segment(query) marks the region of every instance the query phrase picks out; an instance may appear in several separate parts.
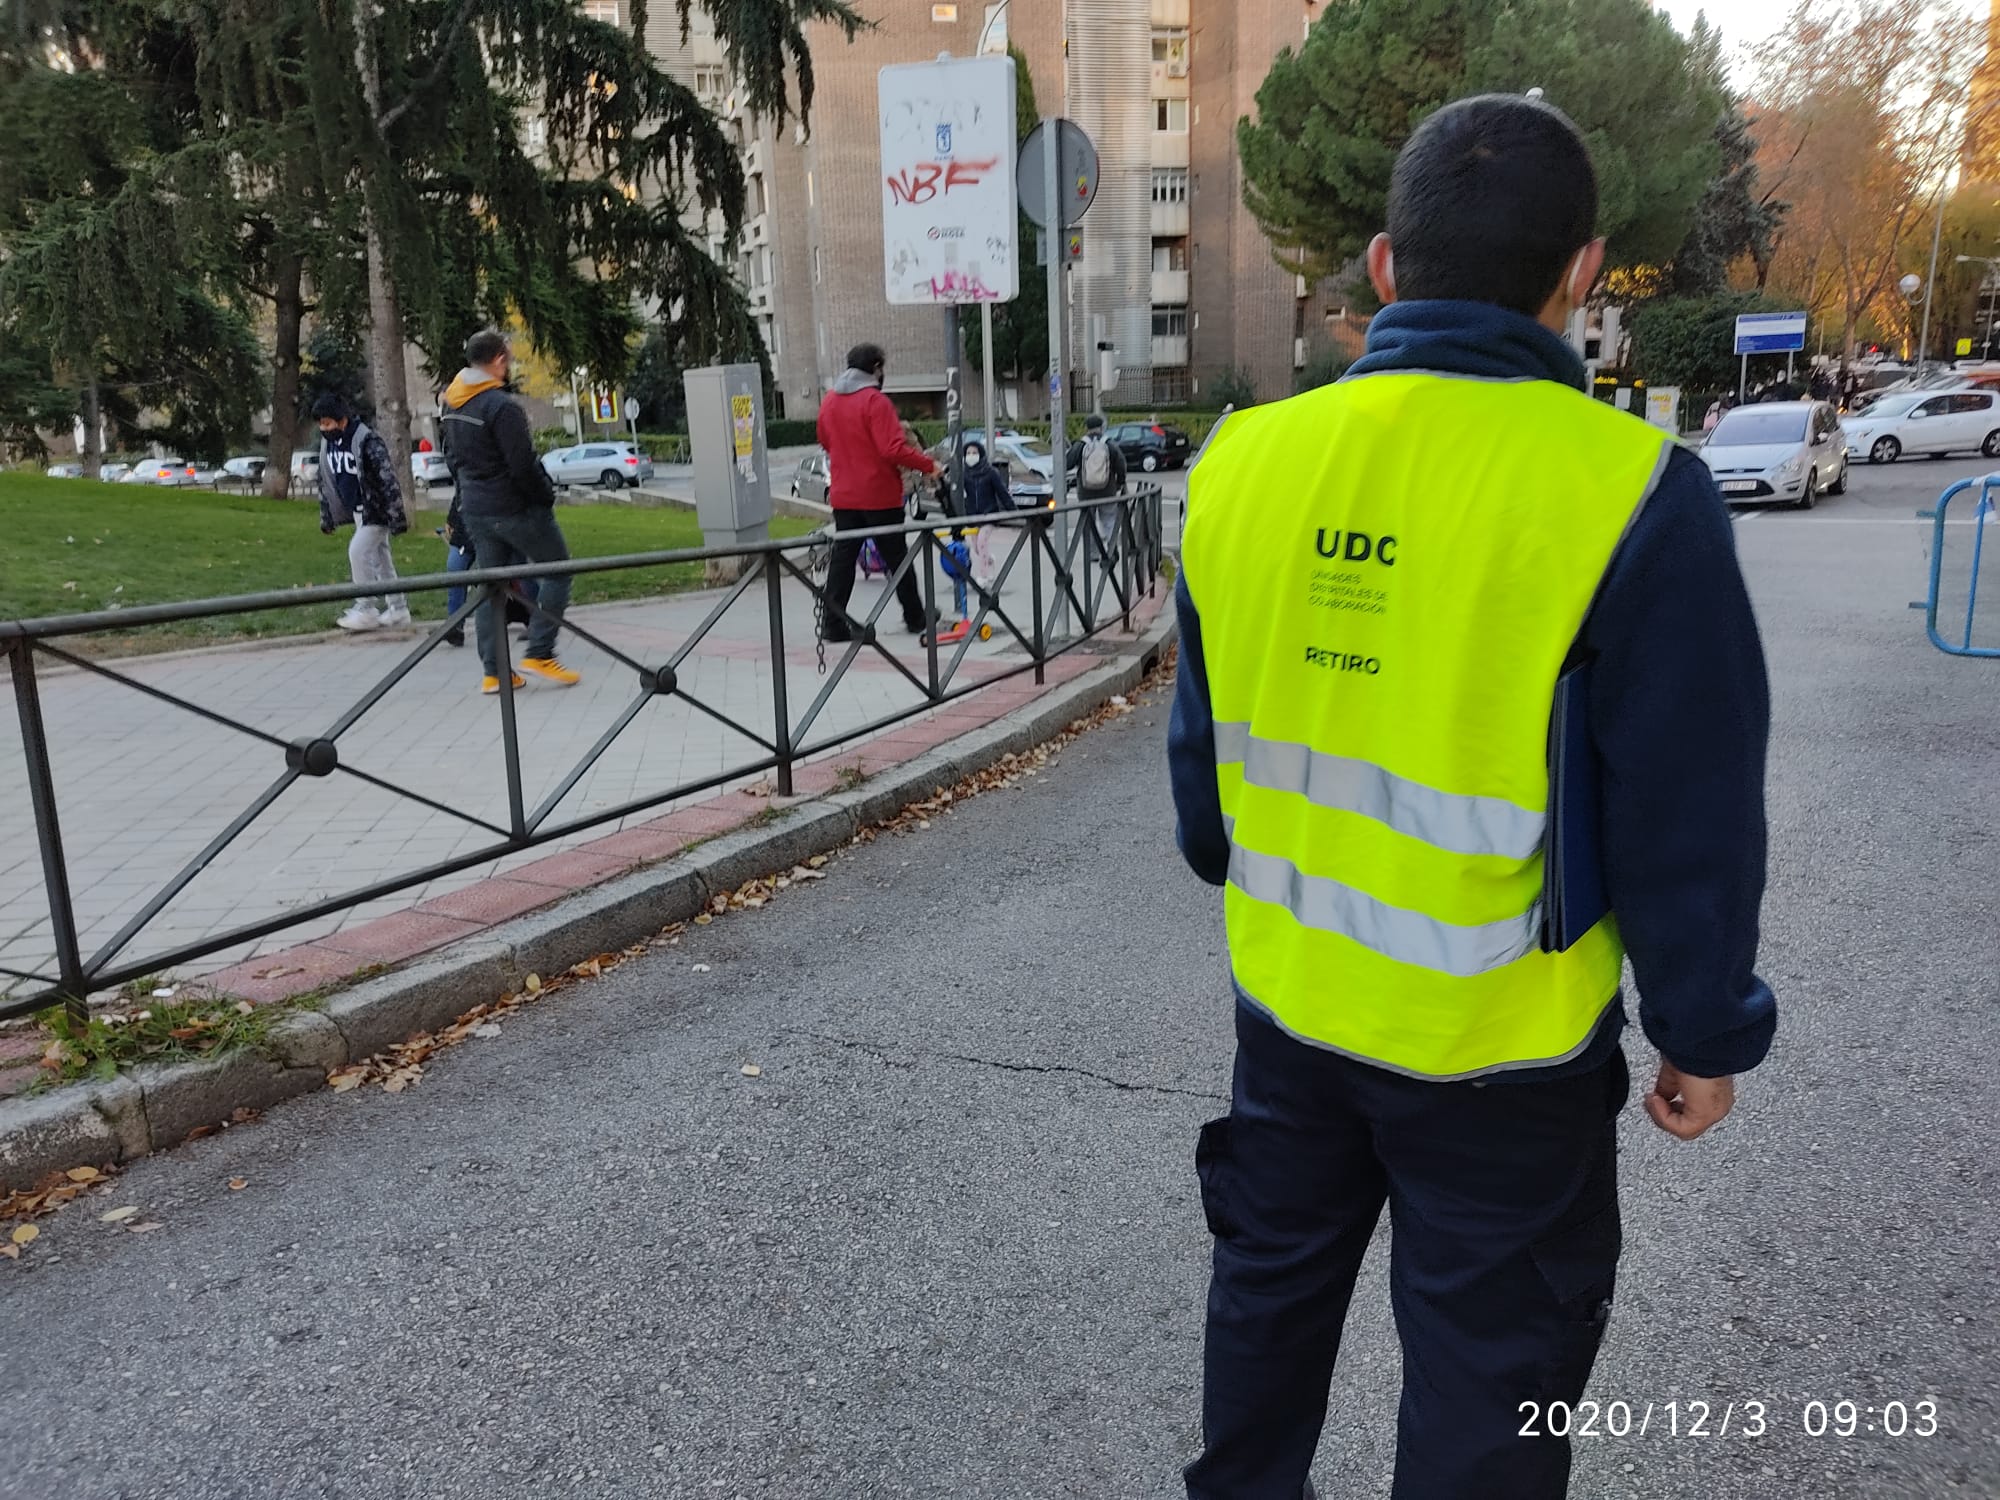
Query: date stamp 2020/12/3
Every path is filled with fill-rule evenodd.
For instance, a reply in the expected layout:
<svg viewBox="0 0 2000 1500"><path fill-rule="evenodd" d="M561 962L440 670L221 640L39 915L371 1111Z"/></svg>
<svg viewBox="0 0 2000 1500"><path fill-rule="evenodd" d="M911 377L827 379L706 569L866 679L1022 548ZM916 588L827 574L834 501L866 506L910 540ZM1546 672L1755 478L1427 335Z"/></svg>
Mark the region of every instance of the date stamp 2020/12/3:
<svg viewBox="0 0 2000 1500"><path fill-rule="evenodd" d="M1796 1431L1813 1438L1930 1438L1939 1432L1940 1410L1936 1397L1859 1401L1847 1398L1790 1400L1746 1398L1718 1401L1698 1399L1661 1401L1595 1400L1519 1403L1521 1420L1518 1437L1566 1437L1579 1440L1648 1437L1700 1439L1757 1439L1781 1430Z"/></svg>

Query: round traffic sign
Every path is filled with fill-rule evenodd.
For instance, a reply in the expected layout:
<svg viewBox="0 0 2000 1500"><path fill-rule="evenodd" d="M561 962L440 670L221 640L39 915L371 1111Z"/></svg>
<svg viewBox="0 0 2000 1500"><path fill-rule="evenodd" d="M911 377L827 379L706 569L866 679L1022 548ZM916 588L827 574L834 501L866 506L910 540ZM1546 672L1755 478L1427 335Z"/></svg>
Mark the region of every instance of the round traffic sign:
<svg viewBox="0 0 2000 1500"><path fill-rule="evenodd" d="M1094 200L1099 178L1098 152L1086 132L1069 119L1058 120L1058 190L1061 206L1060 227L1075 227ZM1048 227L1049 218L1046 177L1046 157L1050 121L1040 122L1022 144L1017 161L1017 195L1023 212L1036 226Z"/></svg>

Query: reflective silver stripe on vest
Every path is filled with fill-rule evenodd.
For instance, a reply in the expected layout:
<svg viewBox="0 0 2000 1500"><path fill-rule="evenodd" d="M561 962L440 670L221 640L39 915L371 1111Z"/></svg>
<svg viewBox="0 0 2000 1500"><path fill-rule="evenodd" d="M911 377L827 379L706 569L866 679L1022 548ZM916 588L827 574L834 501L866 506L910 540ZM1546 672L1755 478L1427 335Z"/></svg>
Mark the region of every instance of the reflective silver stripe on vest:
<svg viewBox="0 0 2000 1500"><path fill-rule="evenodd" d="M1286 909L1302 926L1342 935L1393 960L1465 978L1499 968L1539 949L1540 903L1519 917L1479 926L1460 926L1387 904L1332 879L1304 874L1288 860L1232 844L1228 880L1250 898Z"/></svg>
<svg viewBox="0 0 2000 1500"><path fill-rule="evenodd" d="M1218 763L1242 763L1246 782L1264 789L1299 794L1318 806L1355 812L1439 848L1461 854L1527 859L1542 847L1546 816L1500 798L1454 795L1395 775L1369 762L1315 751L1302 744L1253 737L1246 722L1217 722L1213 730Z"/></svg>

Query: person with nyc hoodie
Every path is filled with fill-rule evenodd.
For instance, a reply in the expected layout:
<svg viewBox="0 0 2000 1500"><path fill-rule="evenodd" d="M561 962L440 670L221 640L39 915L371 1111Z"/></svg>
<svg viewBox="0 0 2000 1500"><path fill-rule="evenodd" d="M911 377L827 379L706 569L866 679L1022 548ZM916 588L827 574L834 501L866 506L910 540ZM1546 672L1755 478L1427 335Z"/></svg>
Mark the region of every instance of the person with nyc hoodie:
<svg viewBox="0 0 2000 1500"><path fill-rule="evenodd" d="M567 560L570 553L553 513L555 488L536 457L526 412L507 390L512 354L506 335L490 328L474 334L465 345L467 365L444 391L441 418L442 446L457 485L458 507L473 544L475 567L483 569ZM572 588L567 574L537 579L536 606L514 686L524 686L523 672L554 685L573 686L581 677L557 658L555 644ZM498 694L505 637L494 630L490 609L476 610L476 638L483 668L482 693Z"/></svg>
<svg viewBox="0 0 2000 1500"><path fill-rule="evenodd" d="M354 414L344 399L331 391L320 394L311 411L322 436L318 483L322 534L329 535L351 521L356 528L348 550L355 584L387 585L397 579L390 538L409 529L401 489L386 442ZM410 625L411 617L404 595L386 592L356 599L336 622L340 628L355 632Z"/></svg>

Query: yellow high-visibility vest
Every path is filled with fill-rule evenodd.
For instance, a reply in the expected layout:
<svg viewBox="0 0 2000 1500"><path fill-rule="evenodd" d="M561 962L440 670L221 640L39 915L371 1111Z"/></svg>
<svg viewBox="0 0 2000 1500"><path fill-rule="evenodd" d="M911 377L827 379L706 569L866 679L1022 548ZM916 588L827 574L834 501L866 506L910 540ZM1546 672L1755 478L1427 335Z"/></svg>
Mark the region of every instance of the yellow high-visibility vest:
<svg viewBox="0 0 2000 1500"><path fill-rule="evenodd" d="M1558 383L1395 373L1358 377L1228 417L1191 474L1181 565L1201 624L1222 807L1232 844L1225 911L1232 967L1240 992L1298 1038L1413 1076L1447 1080L1562 1060L1584 1047L1619 986L1623 949L1611 916L1563 953L1541 951L1541 901L1550 787L1548 735L1557 679L1615 550L1663 470L1672 445L1659 430Z"/></svg>

